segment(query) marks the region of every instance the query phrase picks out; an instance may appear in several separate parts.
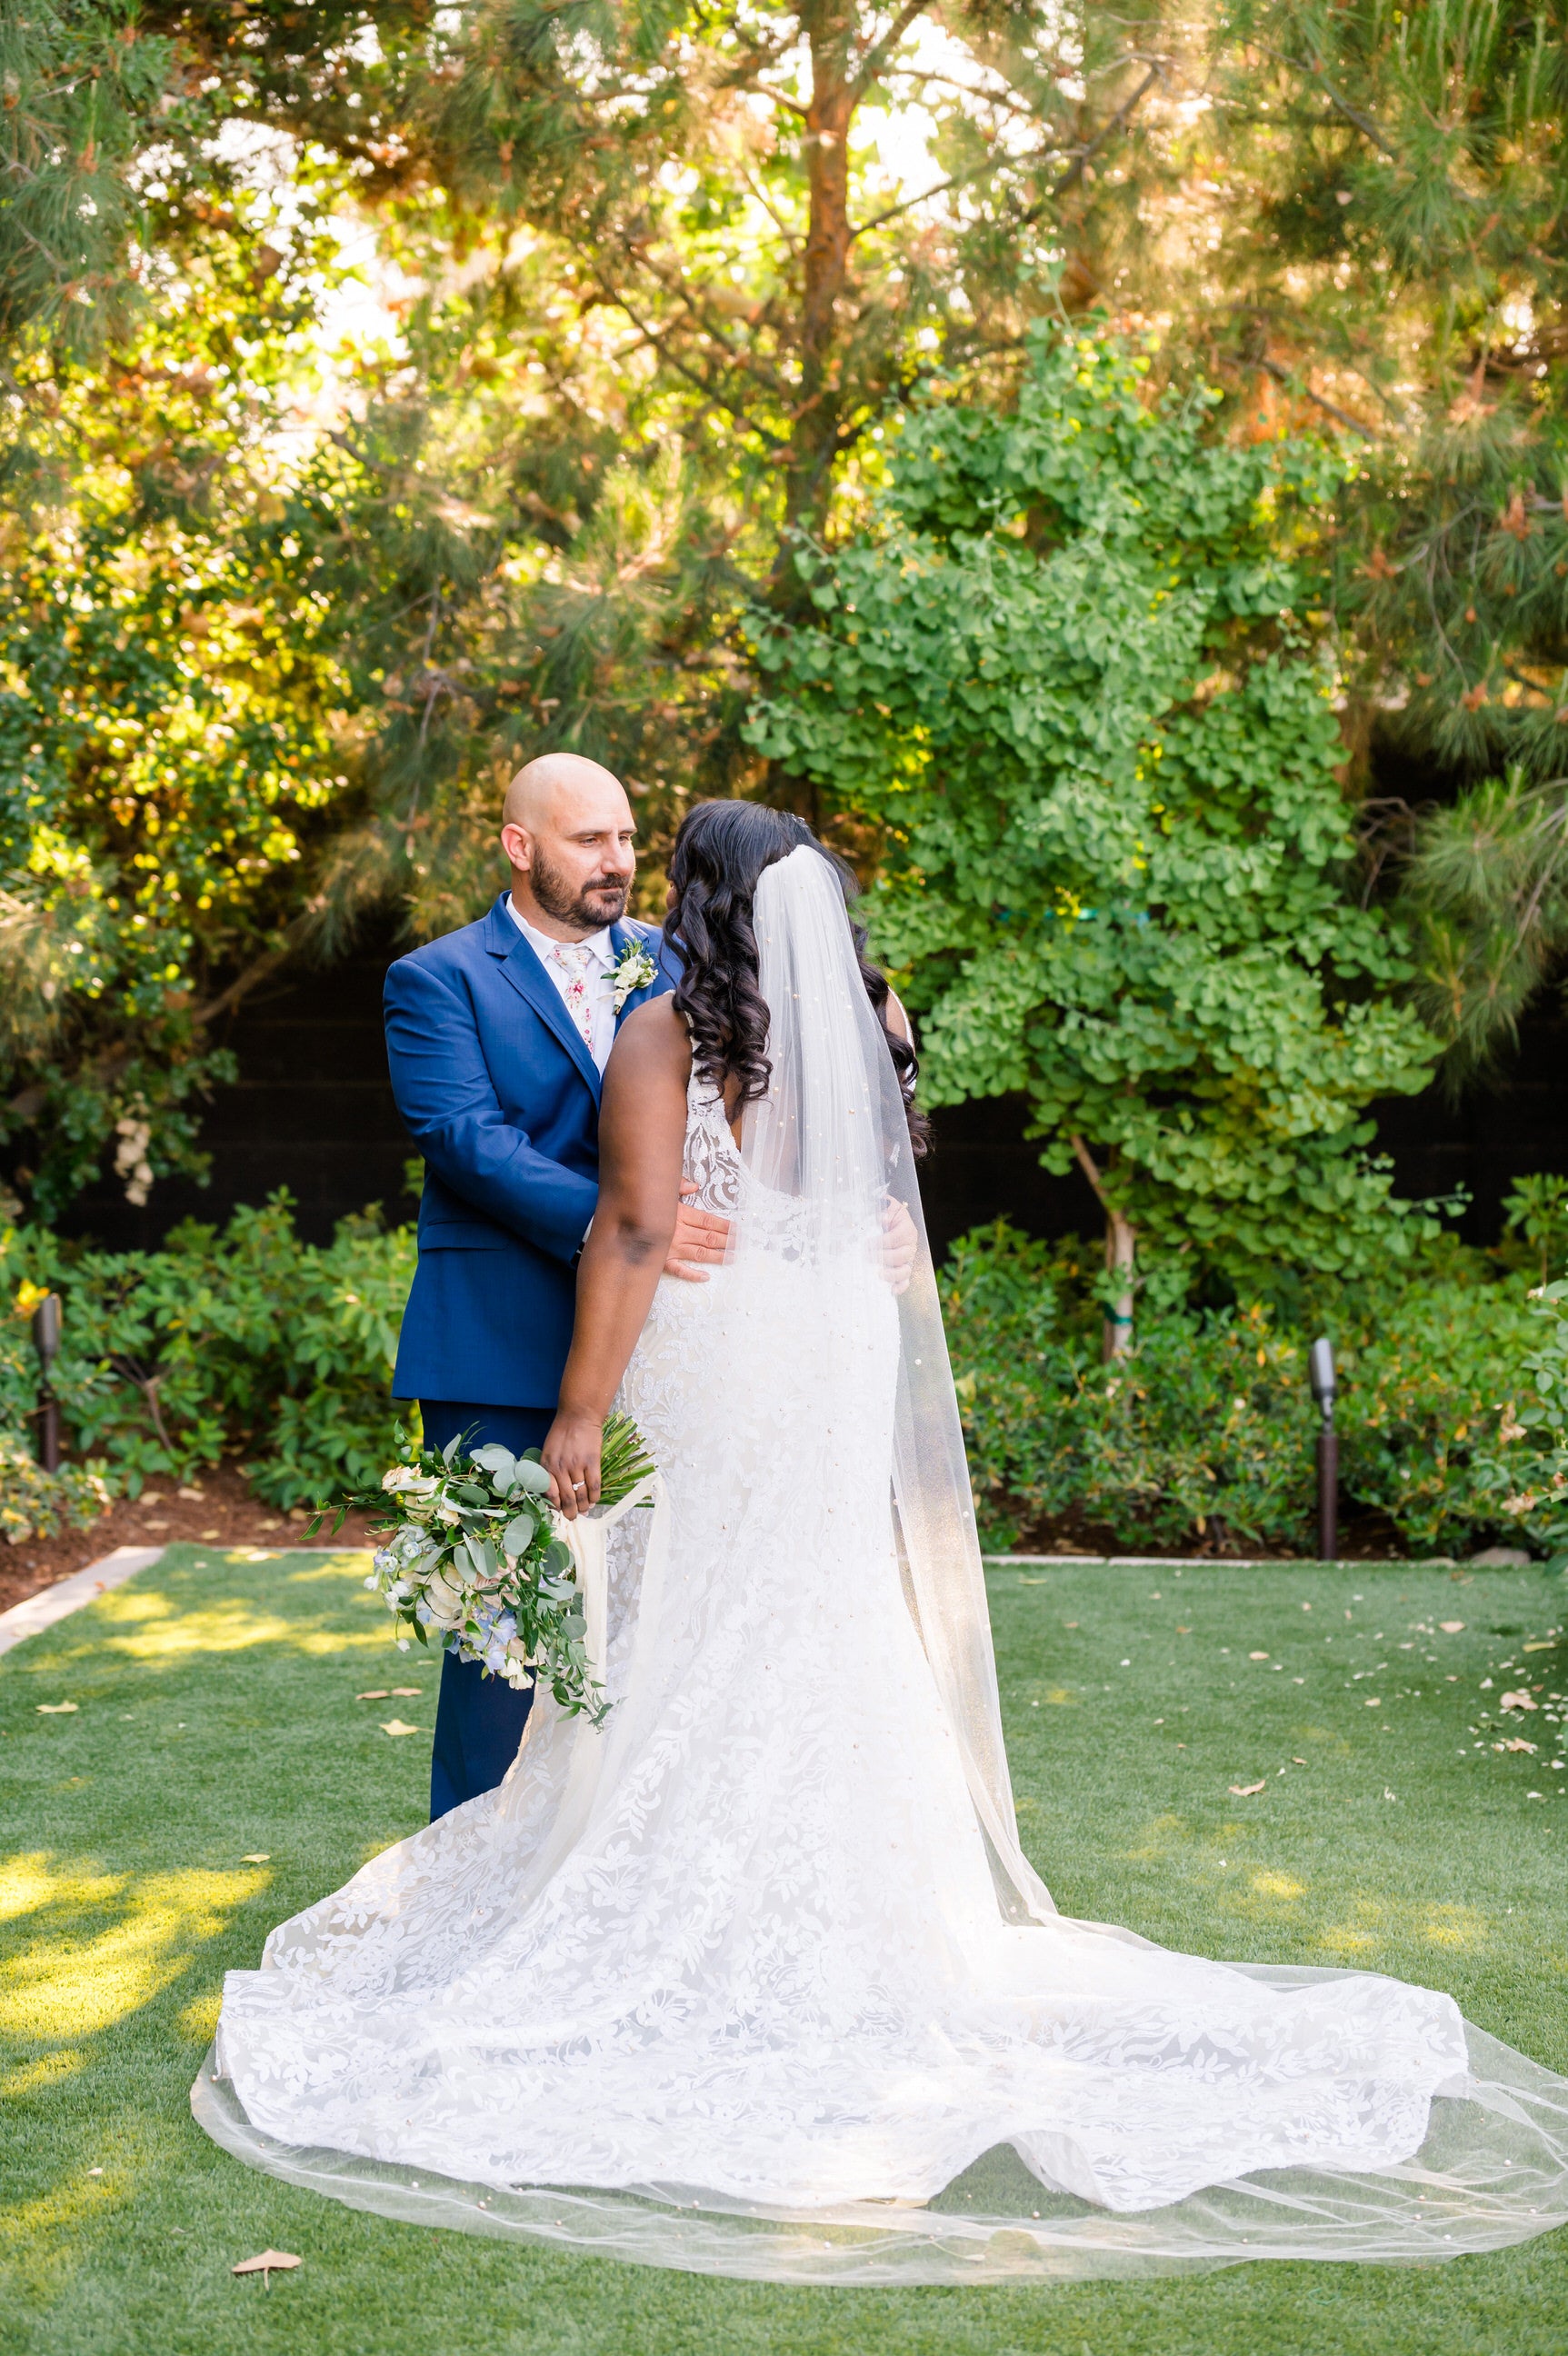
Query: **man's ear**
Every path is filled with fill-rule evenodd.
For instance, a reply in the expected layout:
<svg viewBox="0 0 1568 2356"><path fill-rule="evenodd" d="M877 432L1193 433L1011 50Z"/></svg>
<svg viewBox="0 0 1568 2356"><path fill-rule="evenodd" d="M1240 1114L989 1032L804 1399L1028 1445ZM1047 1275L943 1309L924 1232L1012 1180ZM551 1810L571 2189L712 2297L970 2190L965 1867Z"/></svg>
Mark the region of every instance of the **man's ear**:
<svg viewBox="0 0 1568 2356"><path fill-rule="evenodd" d="M499 843L510 865L515 869L527 872L532 864L530 839L525 830L516 823L509 823L500 830Z"/></svg>

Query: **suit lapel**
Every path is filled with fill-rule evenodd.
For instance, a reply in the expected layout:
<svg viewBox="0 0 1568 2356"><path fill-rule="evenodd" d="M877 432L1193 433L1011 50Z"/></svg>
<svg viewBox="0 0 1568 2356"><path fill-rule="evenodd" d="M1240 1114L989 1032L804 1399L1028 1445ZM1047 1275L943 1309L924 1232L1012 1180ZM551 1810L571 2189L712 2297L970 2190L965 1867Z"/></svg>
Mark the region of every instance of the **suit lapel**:
<svg viewBox="0 0 1568 2356"><path fill-rule="evenodd" d="M508 912L504 894L498 898L488 923L486 948L500 961L506 978L546 1024L571 1057L597 1103L601 1094L601 1076L586 1044L568 1012L557 989L523 933Z"/></svg>

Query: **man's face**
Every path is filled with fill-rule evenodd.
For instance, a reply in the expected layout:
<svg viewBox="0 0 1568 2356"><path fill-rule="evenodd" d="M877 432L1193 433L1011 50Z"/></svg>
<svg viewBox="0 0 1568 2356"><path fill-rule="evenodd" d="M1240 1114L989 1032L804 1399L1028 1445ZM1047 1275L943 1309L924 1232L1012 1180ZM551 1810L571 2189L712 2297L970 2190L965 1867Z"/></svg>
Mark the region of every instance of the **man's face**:
<svg viewBox="0 0 1568 2356"><path fill-rule="evenodd" d="M540 914L578 933L594 932L621 919L635 871L635 830L628 802L621 787L607 776L602 781L558 787L542 801L532 826L507 825L500 838L514 872L514 891L526 915L530 900Z"/></svg>

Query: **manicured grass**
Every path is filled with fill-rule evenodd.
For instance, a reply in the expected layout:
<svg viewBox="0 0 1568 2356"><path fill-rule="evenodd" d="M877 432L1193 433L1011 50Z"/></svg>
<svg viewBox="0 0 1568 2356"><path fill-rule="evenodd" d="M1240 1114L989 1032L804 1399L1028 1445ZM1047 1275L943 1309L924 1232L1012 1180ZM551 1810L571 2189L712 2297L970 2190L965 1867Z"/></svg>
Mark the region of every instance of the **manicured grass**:
<svg viewBox="0 0 1568 2356"><path fill-rule="evenodd" d="M546 2350L565 2356L835 2356L853 2350L928 2356L1554 2356L1568 2339L1568 2234L1432 2271L1271 2265L1147 2284L893 2293L784 2289L688 2277L385 2222L275 2183L231 2161L191 2126L186 2094L213 2026L222 1970L254 1961L266 1929L422 1820L435 1678L430 1661L394 1652L355 1555L228 1556L181 1546L151 1572L0 1661L0 2088L4 2108L0 2347L33 2355L497 2356ZM1367 1965L1452 1988L1473 2019L1560 2069L1568 2069L1568 1810L1547 1698L1568 1684L1568 1650L1526 1652L1568 1608L1534 1573L1278 1567L1263 1570L997 1570L992 1593L1024 1839L1063 1907L1214 1955ZM1470 1734L1508 1687L1541 1687L1523 1726L1538 1752L1494 1753L1495 1728ZM272 2244L303 2255L296 2276L234 2279L231 2263ZM416 1684L420 1696L360 1703L359 1690ZM395 1716L424 1730L419 1739L380 1731Z"/></svg>

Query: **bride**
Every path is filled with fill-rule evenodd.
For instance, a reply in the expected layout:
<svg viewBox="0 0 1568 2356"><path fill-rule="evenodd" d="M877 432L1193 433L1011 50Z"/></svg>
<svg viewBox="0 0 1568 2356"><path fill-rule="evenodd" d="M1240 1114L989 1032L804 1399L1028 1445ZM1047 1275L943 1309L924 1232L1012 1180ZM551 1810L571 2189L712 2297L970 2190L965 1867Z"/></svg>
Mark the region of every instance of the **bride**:
<svg viewBox="0 0 1568 2356"><path fill-rule="evenodd" d="M669 930L686 961L681 988L627 1019L605 1076L599 1208L582 1260L574 1345L544 1456L586 1576L607 1558L597 1501L599 1430L614 1401L636 1418L659 1468L656 1502L609 1532L601 1667L614 1706L600 1729L539 1697L507 1782L373 1859L343 1889L273 1931L260 1969L228 1975L217 2042L192 2094L207 2131L252 2164L382 2213L719 2273L868 2284L1122 2273L1275 2255L1423 2261L1520 2240L1568 2217L1568 2084L1465 2024L1450 1997L1365 1973L1226 1965L1162 1951L1122 1929L1062 1918L1018 1845L963 1449L913 1172L912 1056L900 1011L856 945L840 870L801 821L750 804L693 809L675 847ZM730 1223L728 1259L705 1287L660 1278L682 1188ZM888 1245L889 1219L918 1238L913 1270Z"/></svg>

